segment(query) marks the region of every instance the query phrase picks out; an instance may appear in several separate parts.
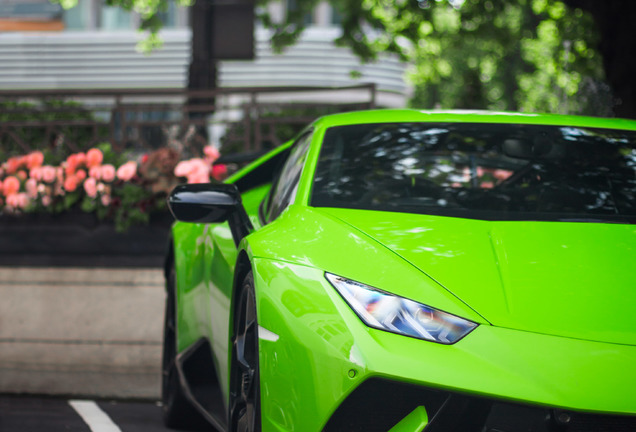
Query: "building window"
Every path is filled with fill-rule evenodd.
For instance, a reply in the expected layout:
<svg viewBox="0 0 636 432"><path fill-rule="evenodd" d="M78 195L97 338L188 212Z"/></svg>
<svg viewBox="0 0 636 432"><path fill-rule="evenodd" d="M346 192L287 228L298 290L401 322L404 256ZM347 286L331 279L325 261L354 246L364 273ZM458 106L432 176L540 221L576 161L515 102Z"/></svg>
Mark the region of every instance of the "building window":
<svg viewBox="0 0 636 432"><path fill-rule="evenodd" d="M103 1L99 12L99 28L105 30L129 30L133 28L133 22L132 13L125 10L119 7L113 6L107 6Z"/></svg>
<svg viewBox="0 0 636 432"><path fill-rule="evenodd" d="M82 30L89 28L88 24L91 11L91 6L90 2L84 1L79 1L76 6L63 12L63 18L66 30Z"/></svg>
<svg viewBox="0 0 636 432"><path fill-rule="evenodd" d="M140 18L139 13L127 11L119 7L106 5L104 0L80 0L75 7L63 12L63 18L66 30L104 30L108 31L125 30L132 30L137 28L139 24ZM188 26L187 9L176 5L173 1L170 1L166 10L157 14L164 24L164 28L182 28Z"/></svg>
<svg viewBox="0 0 636 432"><path fill-rule="evenodd" d="M287 11L290 12L294 11L298 9L298 0L287 0L286 7L287 7ZM305 25L310 25L314 23L314 18L313 13L308 13L303 17L303 21Z"/></svg>

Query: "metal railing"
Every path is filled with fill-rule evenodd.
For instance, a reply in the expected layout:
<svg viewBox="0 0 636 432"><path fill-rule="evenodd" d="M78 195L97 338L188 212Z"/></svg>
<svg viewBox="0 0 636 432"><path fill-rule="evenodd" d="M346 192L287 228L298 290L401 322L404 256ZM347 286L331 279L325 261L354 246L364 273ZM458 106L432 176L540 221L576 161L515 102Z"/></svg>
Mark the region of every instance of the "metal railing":
<svg viewBox="0 0 636 432"><path fill-rule="evenodd" d="M374 83L348 87L281 87L219 88L211 90L190 91L183 89L89 89L67 90L0 90L0 150L6 154L27 152L36 149L49 148L67 152L81 151L102 142L109 141L114 151L140 153L170 145L195 154L205 145L212 143L231 153L258 152L288 140L305 125L320 115L362 109L369 109L375 107L376 89Z"/></svg>

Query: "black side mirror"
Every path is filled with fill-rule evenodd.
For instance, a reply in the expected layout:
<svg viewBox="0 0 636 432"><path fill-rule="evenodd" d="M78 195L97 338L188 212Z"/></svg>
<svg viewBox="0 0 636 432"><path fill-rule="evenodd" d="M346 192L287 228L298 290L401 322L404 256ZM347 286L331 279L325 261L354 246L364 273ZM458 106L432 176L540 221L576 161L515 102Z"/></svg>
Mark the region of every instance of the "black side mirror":
<svg viewBox="0 0 636 432"><path fill-rule="evenodd" d="M242 204L240 194L236 186L232 184L218 184L206 183L204 184L185 184L176 186L168 198L168 204L171 212L178 221L196 223L219 223L228 221L237 247L240 240L252 231L253 227Z"/></svg>
<svg viewBox="0 0 636 432"><path fill-rule="evenodd" d="M230 213L235 210L237 206L241 204L241 199L237 189L233 184L212 184L206 183L204 184L184 184L176 186L171 193L168 199L168 203L170 210L176 219L183 222L204 223L218 223L226 221Z"/></svg>

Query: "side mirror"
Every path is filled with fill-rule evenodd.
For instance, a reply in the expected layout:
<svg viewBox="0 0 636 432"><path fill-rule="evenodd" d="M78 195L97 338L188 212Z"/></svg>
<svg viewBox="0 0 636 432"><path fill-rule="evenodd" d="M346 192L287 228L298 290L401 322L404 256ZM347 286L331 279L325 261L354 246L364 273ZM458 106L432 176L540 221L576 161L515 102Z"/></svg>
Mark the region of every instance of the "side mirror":
<svg viewBox="0 0 636 432"><path fill-rule="evenodd" d="M241 197L235 185L229 184L183 184L175 187L168 198L168 203L170 210L176 219L183 222L202 223L219 223L228 220L229 214L235 210L241 203Z"/></svg>
<svg viewBox="0 0 636 432"><path fill-rule="evenodd" d="M204 184L185 184L176 186L168 197L168 204L171 212L178 221L194 223L220 223L228 220L235 243L237 247L242 238L249 234L254 229L242 204L240 194L236 186L232 184L218 184L206 183Z"/></svg>

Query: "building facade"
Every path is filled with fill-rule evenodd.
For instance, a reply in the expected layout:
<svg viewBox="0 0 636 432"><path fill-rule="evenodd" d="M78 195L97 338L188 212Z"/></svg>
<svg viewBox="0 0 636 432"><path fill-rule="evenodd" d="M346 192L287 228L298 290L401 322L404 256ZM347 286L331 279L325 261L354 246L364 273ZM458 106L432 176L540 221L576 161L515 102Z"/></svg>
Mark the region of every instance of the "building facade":
<svg viewBox="0 0 636 432"><path fill-rule="evenodd" d="M165 25L160 34L164 45L149 55L142 54L135 47L145 36L136 30L140 20L139 15L104 5L104 0L80 0L76 7L66 11L46 0L0 0L0 89L49 89L183 87L187 84L191 37L188 10L171 4L167 11L160 16ZM326 2L320 4L307 19L308 27L300 40L281 54L272 53L268 31L257 24L255 32L255 59L247 61L220 61L218 68L219 87L346 86L373 82L377 88L376 102L378 106L399 107L406 105L410 90L404 79L406 66L395 57L388 55L373 63L363 64L346 48L335 47L333 43L340 33L337 14ZM271 3L269 11L273 18L282 19L288 8L293 7L293 0Z"/></svg>

